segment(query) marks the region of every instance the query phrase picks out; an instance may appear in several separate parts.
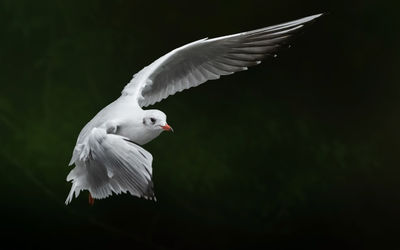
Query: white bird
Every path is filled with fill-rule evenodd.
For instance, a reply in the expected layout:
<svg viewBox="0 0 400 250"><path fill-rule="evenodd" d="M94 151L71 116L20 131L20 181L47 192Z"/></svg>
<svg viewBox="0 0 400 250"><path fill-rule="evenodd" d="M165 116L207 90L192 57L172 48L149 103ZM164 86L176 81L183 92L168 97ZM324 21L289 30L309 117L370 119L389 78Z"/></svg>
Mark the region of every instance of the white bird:
<svg viewBox="0 0 400 250"><path fill-rule="evenodd" d="M133 196L155 199L152 180L152 155L140 146L149 142L158 136L164 131L172 131L166 120L166 115L160 110L143 110L142 108L156 103L177 92L197 86L209 80L219 79L221 75L227 75L240 71L247 70L247 67L259 64L264 57L275 56L278 49L288 42L290 38L306 25L323 14L317 14L289 22L255 30L211 39L201 39L178 48L161 57L134 75L132 80L125 86L120 97L100 111L83 129L80 133L69 165L75 164L75 168L71 170L67 177L67 181L72 181L72 186L65 203L70 203L74 194L77 198L81 190L89 190L89 203L93 205L94 199L102 199L111 195L129 192Z"/></svg>

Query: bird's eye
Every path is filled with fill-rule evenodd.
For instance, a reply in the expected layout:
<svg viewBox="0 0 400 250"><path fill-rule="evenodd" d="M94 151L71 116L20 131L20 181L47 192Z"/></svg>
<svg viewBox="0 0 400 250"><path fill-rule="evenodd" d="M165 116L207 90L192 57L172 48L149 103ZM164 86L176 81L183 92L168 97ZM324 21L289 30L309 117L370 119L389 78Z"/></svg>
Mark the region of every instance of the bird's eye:
<svg viewBox="0 0 400 250"><path fill-rule="evenodd" d="M156 120L155 118L150 118L150 120L153 124L157 121Z"/></svg>

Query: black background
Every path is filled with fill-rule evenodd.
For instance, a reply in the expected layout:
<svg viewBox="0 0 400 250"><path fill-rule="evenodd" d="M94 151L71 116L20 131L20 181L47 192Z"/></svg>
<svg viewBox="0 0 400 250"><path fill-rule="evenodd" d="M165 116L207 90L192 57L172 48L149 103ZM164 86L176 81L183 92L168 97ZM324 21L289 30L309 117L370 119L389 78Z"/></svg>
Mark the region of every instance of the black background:
<svg viewBox="0 0 400 250"><path fill-rule="evenodd" d="M86 245L98 248L112 249L116 246L132 249L279 249L296 248L319 249L380 249L395 248L399 230L399 164L400 142L399 22L397 1L132 1L4 1L0 1L0 104L1 238L16 245L60 247L73 248ZM123 87L137 71L172 49L200 38L221 36L280 23L320 12L328 13L306 29L292 44L292 48L282 50L278 55L247 71L213 81L176 95L154 106L168 114L168 122L176 129L174 134L164 134L144 147L153 154L156 203L123 195L96 202L92 207L87 204L87 193L83 193L68 206L63 205L71 185L64 180L70 169L67 165L79 131L100 109L118 97Z"/></svg>

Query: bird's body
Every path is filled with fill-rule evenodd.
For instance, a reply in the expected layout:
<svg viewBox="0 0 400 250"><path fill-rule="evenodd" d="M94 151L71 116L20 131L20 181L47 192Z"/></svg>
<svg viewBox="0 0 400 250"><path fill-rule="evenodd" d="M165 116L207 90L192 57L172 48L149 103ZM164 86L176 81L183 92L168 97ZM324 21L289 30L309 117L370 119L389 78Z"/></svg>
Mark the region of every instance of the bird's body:
<svg viewBox="0 0 400 250"><path fill-rule="evenodd" d="M78 143L82 143L88 136L91 129L98 127L103 128L110 128L114 124L118 124L120 128L118 131L119 135L126 137L138 144L141 145L145 144L155 138L149 138L148 134L139 133L138 129L140 129L142 122L140 116L144 111L137 103L137 102L125 96L122 96L104 108L88 123L85 126L82 130L78 138Z"/></svg>
<svg viewBox="0 0 400 250"><path fill-rule="evenodd" d="M72 181L72 187L66 201L67 205L72 199L74 194L78 197L80 190L88 190L90 204L95 199L105 198L114 193L128 192L136 197L154 198L152 179L152 155L138 145L144 145L158 136L165 130L173 130L166 122L166 115L158 110L143 110L142 108L155 103L169 96L188 88L194 87L209 80L217 79L222 75L226 75L245 70L250 66L259 64L264 57L274 56L277 49L287 42L289 38L305 25L321 15L314 15L290 22L256 30L212 39L204 39L193 42L176 49L158 59L134 75L130 83L126 85L120 97L100 111L82 130L79 135L70 164L77 165L68 175L67 181Z"/></svg>

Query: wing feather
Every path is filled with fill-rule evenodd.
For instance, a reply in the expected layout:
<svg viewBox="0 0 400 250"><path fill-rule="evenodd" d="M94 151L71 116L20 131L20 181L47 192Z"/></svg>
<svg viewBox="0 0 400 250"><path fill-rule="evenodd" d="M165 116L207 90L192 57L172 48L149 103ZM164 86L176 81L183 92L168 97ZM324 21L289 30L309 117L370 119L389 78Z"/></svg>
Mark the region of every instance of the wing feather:
<svg viewBox="0 0 400 250"><path fill-rule="evenodd" d="M323 14L318 14L289 22L255 30L211 39L202 39L188 44L174 50L160 58L137 73L131 81L124 89L122 95L129 95L136 99L141 107L151 105L185 89L197 86L209 80L214 80L226 75L245 70L249 67L259 64L265 57L274 55L282 45L288 42L290 38L309 23Z"/></svg>
<svg viewBox="0 0 400 250"><path fill-rule="evenodd" d="M65 204L67 204L72 200L74 193L76 198L82 190L89 190L93 198L98 199L106 198L114 193L116 194L128 192L135 196L149 198L154 198L152 178L152 155L144 149L125 138L121 136L113 134L107 134L105 129L97 128L93 128L87 140L83 145L88 150L81 150L80 158L75 160L76 167L72 169L67 178L67 181L72 181L72 187Z"/></svg>

